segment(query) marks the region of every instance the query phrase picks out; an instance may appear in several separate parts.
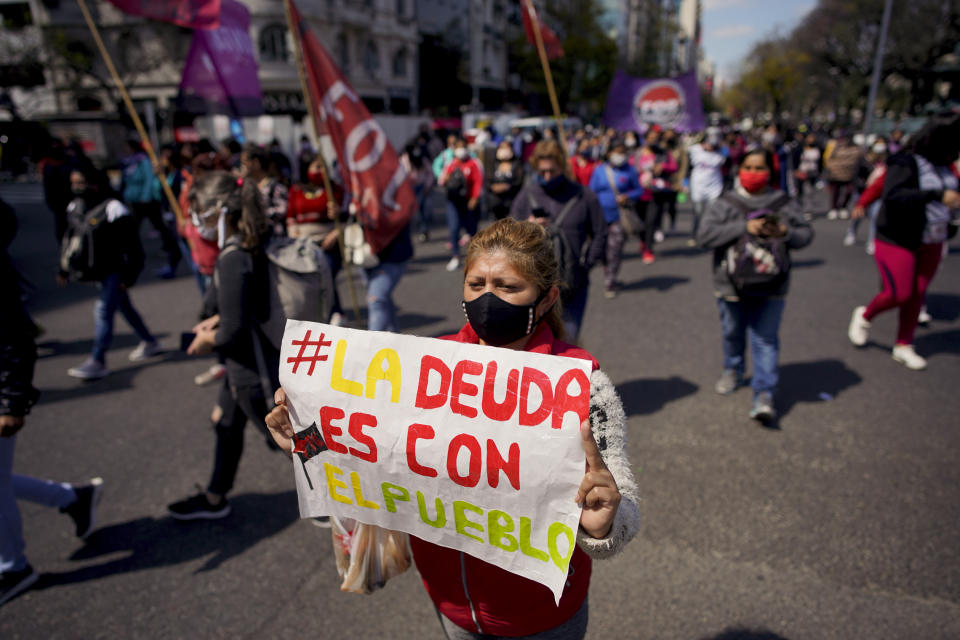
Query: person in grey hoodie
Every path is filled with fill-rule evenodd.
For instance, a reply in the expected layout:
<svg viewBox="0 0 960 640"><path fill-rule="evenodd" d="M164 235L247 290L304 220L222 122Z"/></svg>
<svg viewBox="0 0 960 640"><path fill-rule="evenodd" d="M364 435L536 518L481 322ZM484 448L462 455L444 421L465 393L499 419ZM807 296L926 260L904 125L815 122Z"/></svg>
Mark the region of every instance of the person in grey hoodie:
<svg viewBox="0 0 960 640"><path fill-rule="evenodd" d="M772 176L773 159L768 151L758 149L747 153L740 167L739 188L713 202L704 215L697 233L697 241L700 246L714 249L713 262L714 288L722 326L724 371L715 387L718 394L729 395L742 383L745 366L746 339L749 334L754 373L752 377L753 401L750 417L766 424L775 420L774 396L778 382L779 328L789 284L789 251L804 247L812 241L813 230L794 201L771 185L778 183ZM731 262L737 249L744 245L756 247L772 239L783 250L770 273L778 274L764 282L748 285L739 277ZM775 257L777 251L767 253L753 253L754 260ZM756 271L764 271L762 263Z"/></svg>

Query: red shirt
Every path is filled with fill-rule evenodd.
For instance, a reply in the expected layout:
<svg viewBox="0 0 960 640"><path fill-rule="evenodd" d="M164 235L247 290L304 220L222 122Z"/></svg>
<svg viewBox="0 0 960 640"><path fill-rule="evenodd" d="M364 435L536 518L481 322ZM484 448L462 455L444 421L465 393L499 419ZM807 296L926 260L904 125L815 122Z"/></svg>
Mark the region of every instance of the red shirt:
<svg viewBox="0 0 960 640"><path fill-rule="evenodd" d="M331 221L327 210L328 200L325 189L321 188L311 193L307 193L300 185L295 184L290 187L288 197L287 220L297 224L303 224L325 222ZM333 186L335 199L339 199L341 195L337 186Z"/></svg>
<svg viewBox="0 0 960 640"><path fill-rule="evenodd" d="M593 173L598 163L587 160L578 155L570 158L570 165L575 181L584 186L588 186Z"/></svg>
<svg viewBox="0 0 960 640"><path fill-rule="evenodd" d="M581 607L587 595L592 567L591 559L577 546L571 558L566 585L558 607L551 591L544 585L509 572L465 553L424 541L414 536L410 536L411 549L426 590L437 609L457 625L471 632L507 636L526 636L551 629L569 620ZM525 351L585 359L591 361L594 371L600 367L588 351L555 339L547 324L541 324L527 344ZM468 322L457 334L441 338L464 343L479 343L479 339ZM481 629L474 622L474 612Z"/></svg>
<svg viewBox="0 0 960 640"><path fill-rule="evenodd" d="M483 182L483 171L479 164L475 159L468 157L467 159L461 160L454 158L443 170L441 177L444 181L456 169L460 169L463 174L468 186L467 187L468 199L475 199L479 198L482 192Z"/></svg>

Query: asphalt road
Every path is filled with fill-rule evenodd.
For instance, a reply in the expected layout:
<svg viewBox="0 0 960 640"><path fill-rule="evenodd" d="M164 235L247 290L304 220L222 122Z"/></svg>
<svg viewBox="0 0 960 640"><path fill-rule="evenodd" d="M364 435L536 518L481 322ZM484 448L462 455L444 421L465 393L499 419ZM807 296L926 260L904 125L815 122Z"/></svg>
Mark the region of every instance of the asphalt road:
<svg viewBox="0 0 960 640"><path fill-rule="evenodd" d="M582 341L617 384L629 416L630 454L641 491L642 530L622 556L595 563L590 601L589 638L790 638L960 638L960 465L956 464L960 437L960 244L944 262L927 299L935 321L917 333L916 350L930 359L927 372L910 372L889 358L896 325L892 313L876 319L869 346L857 351L845 338L852 306L866 303L877 288L876 270L863 249L840 246L846 222L818 219L814 244L798 254L783 324L779 429L764 429L748 419L749 389L721 398L712 389L720 370L719 320L711 292L708 256L685 245L686 236L669 236L655 265L642 266L635 244L627 248L621 296L605 300L595 271ZM145 320L171 352L146 364L126 360L137 339L120 318L108 363L114 374L89 384L69 378L65 371L85 358L91 346L94 288L76 285L58 291L53 284L55 253L51 219L36 185L1 185L0 195L16 207L23 226L11 253L34 286L29 305L44 329L35 382L44 394L17 441L16 472L74 482L99 475L106 481L98 531L85 544L74 538L69 519L51 509L21 502L29 559L43 575L35 588L0 609L1 638L442 638L438 622L414 570L371 597L340 593L328 532L299 521L291 468L283 456L270 452L251 428L227 520L181 524L165 516L165 505L208 481L214 439L207 419L217 390L195 386L191 378L210 363L177 353L180 332L190 328L198 312L199 296L190 276L157 281L159 242L147 237L149 266L132 295ZM396 293L403 331L430 337L460 327L460 275L444 272L443 230L436 228L437 240L421 245ZM682 209L678 230L689 229L690 216Z"/></svg>

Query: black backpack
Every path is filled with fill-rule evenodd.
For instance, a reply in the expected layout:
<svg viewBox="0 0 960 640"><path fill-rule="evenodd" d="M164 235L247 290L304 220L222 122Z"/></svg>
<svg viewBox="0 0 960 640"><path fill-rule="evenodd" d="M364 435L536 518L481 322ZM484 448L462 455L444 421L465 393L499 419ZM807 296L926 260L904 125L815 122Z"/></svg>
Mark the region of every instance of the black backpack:
<svg viewBox="0 0 960 640"><path fill-rule="evenodd" d="M444 185L448 199L466 200L468 196L468 185L465 175L460 167L455 167L448 175Z"/></svg>
<svg viewBox="0 0 960 640"><path fill-rule="evenodd" d="M558 273L564 285L561 299L568 300L573 293L587 285L589 274L584 266L588 244L578 248L573 247L562 230L561 225L566 216L577 204L583 196L582 187L576 195L570 198L553 221L549 225L548 232L558 263ZM532 194L528 193L531 212L543 211L543 208L538 205Z"/></svg>
<svg viewBox="0 0 960 640"><path fill-rule="evenodd" d="M77 197L68 208L68 226L61 243L60 268L71 281L83 282L88 281L99 281L108 274L109 265L104 264L110 250L108 246L110 242L107 215L107 206L112 200L108 198L88 211L83 200Z"/></svg>
<svg viewBox="0 0 960 640"><path fill-rule="evenodd" d="M745 233L727 248L725 258L726 272L739 296L767 296L776 295L781 289L788 276L791 264L785 238L759 237ZM740 200L729 196L721 196L726 202L739 208L748 220L768 215L774 214L790 200L785 194L766 208L758 210L750 210L747 205Z"/></svg>

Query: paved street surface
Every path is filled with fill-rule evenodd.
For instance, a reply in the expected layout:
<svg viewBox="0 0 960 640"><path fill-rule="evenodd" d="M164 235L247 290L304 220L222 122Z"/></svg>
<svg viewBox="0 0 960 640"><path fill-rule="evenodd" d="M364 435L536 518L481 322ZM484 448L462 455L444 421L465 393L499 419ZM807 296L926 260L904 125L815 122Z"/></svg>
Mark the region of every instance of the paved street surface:
<svg viewBox="0 0 960 640"><path fill-rule="evenodd" d="M798 253L783 326L779 430L762 428L748 419L749 388L723 398L712 391L721 363L719 323L711 292L708 256L686 246L686 235L668 236L655 265L643 266L634 243L627 248L621 296L605 300L596 270L582 340L617 384L629 416L630 454L641 491L642 529L625 553L611 561L595 562L588 638L708 639L741 628L740 638L960 638L960 464L960 243L942 265L928 299L934 322L918 331L916 350L930 359L927 372L910 372L889 358L896 326L893 313L875 320L870 346L856 351L845 336L852 307L868 302L878 284L875 267L861 246L841 247L846 222L820 219L812 247ZM442 638L439 625L415 571L410 571L373 596L340 593L328 532L299 520L290 463L250 428L229 519L181 524L165 516L165 505L207 483L214 439L208 420L217 388L195 386L192 378L211 363L176 352L181 331L190 330L200 301L192 277L158 281L159 241L144 235L150 262L132 296L144 319L170 352L146 364L126 360L137 339L118 315L108 378L87 384L68 377L65 371L85 358L92 344L94 287L55 288L52 220L36 185L3 185L0 195L16 207L23 227L11 251L31 284L30 307L44 328L35 382L43 393L17 443L16 472L74 482L99 475L106 481L98 531L84 545L74 537L69 519L53 510L21 502L29 559L42 575L37 587L1 608L0 637L5 638ZM396 292L403 331L433 337L460 327L461 275L445 271L444 231L438 225L433 242L416 245L417 255ZM681 208L679 232L688 231L691 217Z"/></svg>

